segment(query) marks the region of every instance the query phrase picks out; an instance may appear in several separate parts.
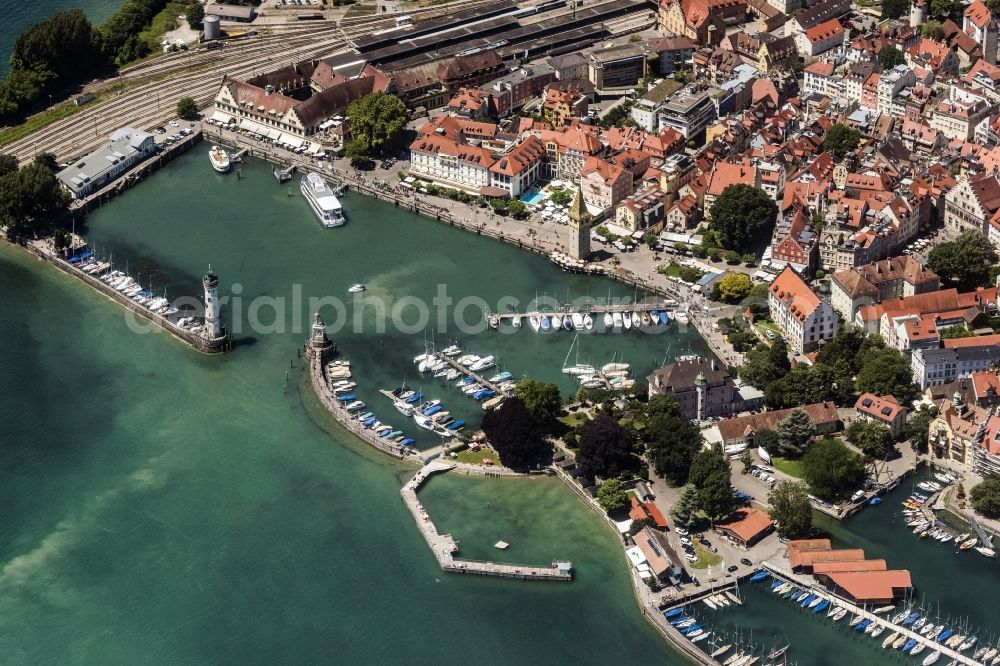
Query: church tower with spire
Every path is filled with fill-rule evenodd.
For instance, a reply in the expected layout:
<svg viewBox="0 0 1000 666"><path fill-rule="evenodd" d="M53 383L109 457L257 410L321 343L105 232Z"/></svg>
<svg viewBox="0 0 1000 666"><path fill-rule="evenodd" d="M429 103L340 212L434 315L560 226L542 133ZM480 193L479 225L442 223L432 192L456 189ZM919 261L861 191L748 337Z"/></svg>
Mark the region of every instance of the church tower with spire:
<svg viewBox="0 0 1000 666"><path fill-rule="evenodd" d="M568 254L574 259L585 261L590 254L590 229L591 217L583 200L582 190L578 184L575 197L568 215L571 234L568 250Z"/></svg>

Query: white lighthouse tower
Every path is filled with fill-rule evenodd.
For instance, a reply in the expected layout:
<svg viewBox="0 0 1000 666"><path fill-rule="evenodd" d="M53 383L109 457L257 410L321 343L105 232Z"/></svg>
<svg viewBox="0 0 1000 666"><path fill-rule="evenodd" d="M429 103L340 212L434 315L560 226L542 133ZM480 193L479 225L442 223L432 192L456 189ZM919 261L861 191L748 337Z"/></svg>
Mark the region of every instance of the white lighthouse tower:
<svg viewBox="0 0 1000 666"><path fill-rule="evenodd" d="M205 331L206 337L213 339L221 337L220 306L217 291L219 283L219 279L215 273L210 268L203 278L204 296L204 307Z"/></svg>

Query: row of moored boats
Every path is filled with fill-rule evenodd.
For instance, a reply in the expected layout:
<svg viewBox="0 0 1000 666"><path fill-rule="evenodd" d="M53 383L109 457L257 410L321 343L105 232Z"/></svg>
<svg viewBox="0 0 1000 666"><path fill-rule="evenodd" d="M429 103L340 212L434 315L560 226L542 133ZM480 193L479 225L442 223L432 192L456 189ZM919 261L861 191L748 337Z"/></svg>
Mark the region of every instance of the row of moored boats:
<svg viewBox="0 0 1000 666"><path fill-rule="evenodd" d="M394 407L402 414L407 417L412 418L419 427L443 437L452 437L465 428L465 421L457 419L449 412L444 409L442 401L438 399L424 400L423 393L409 389L404 386L382 393L393 400Z"/></svg>
<svg viewBox="0 0 1000 666"><path fill-rule="evenodd" d="M594 331L598 321L595 317L599 317L605 331L614 330L647 329L668 325L673 318L666 310L650 310L648 311L620 311L604 313L602 317L586 312L562 313L531 313L527 315L514 315L510 323L516 328L520 328L526 318L530 328L537 333L556 331ZM686 324L690 321L684 311L675 311L672 316L679 324ZM499 328L500 316L491 314L489 321L491 328Z"/></svg>
<svg viewBox="0 0 1000 666"><path fill-rule="evenodd" d="M921 661L923 666L930 666L938 661L943 654L940 649L935 649L938 644L955 652L962 653L975 647L978 641L976 636L964 634L959 630L948 628L944 623L937 625L931 622L930 618L908 608L898 613L889 620L883 620L875 617L894 610L894 605L879 607L869 613L855 613L847 625L857 633L877 638L887 631L892 631L882 642L882 648L896 650L912 656L919 655L927 649L932 649ZM771 591L817 614L826 611L826 617L836 624L853 613L834 599L816 593L810 588L801 587L776 577L770 584ZM994 666L1000 662L1000 654L996 647L980 647L973 657L978 662ZM765 570L751 576L751 581L762 582L771 576ZM959 660L953 659L947 666L957 665ZM913 636L920 635L921 640Z"/></svg>
<svg viewBox="0 0 1000 666"><path fill-rule="evenodd" d="M91 255L74 263L79 270L100 280L138 305L156 314L163 316L173 315L178 312L178 307L171 305L166 296L157 296L151 290L144 287L136 280L122 271L113 269L110 263L97 260ZM194 318L187 318L189 322L194 322Z"/></svg>
<svg viewBox="0 0 1000 666"><path fill-rule="evenodd" d="M357 383L351 380L351 368L350 361L343 359L338 359L327 364L326 368L329 385L338 402L363 428L371 430L376 436L403 447L412 447L415 442L414 438L408 436L402 431L389 424L382 421L371 411L363 401L359 400L354 392Z"/></svg>
<svg viewBox="0 0 1000 666"><path fill-rule="evenodd" d="M438 352L429 351L414 357L414 362L421 373L432 373L433 377L447 381L456 381L455 387L475 400L482 403L483 409L491 409L498 406L513 390L516 383L511 372L500 371L487 378L482 373L496 368L496 360L494 356L480 356L473 354L464 354L457 345L452 345Z"/></svg>
<svg viewBox="0 0 1000 666"><path fill-rule="evenodd" d="M935 473L935 481L921 481L915 485L923 492L914 491L903 503L902 514L906 525L918 538L935 540L943 544L953 543L961 550L974 550L984 556L992 558L997 555L988 543L980 543L978 537L971 533L956 533L928 517L923 506L936 494L955 481L951 475L943 473Z"/></svg>
<svg viewBox="0 0 1000 666"><path fill-rule="evenodd" d="M783 661L789 646L769 651L761 651L725 641L720 635L716 635L710 643L706 643L704 649L711 658L726 666L753 666L759 662L764 666L776 666ZM714 634L693 615L689 614L685 609L680 607L663 612L664 617L675 630L694 644L708 639ZM730 605L741 605L742 603L736 595L728 591L704 597L700 600L715 611Z"/></svg>

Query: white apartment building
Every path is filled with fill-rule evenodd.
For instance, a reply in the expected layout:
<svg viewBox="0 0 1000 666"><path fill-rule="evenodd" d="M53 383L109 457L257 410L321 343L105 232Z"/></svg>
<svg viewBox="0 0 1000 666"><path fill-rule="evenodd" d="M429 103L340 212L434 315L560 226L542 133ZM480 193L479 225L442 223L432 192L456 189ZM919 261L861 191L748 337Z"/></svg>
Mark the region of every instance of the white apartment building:
<svg viewBox="0 0 1000 666"><path fill-rule="evenodd" d="M768 301L771 318L779 327L792 348L807 352L816 350L821 341L833 338L839 325L839 316L828 303L818 297L792 268L786 267L774 280L769 289Z"/></svg>
<svg viewBox="0 0 1000 666"><path fill-rule="evenodd" d="M969 377L972 373L987 370L992 366L1000 363L1000 345L986 345L984 346L932 349L917 349L913 351L911 363L914 382L923 390L929 386L945 384L961 378Z"/></svg>

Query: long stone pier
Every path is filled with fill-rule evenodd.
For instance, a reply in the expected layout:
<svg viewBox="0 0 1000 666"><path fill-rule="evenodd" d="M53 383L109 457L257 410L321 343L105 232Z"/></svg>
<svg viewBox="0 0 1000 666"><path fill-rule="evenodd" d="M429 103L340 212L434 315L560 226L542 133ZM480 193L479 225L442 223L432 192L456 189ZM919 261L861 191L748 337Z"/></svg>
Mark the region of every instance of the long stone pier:
<svg viewBox="0 0 1000 666"><path fill-rule="evenodd" d="M401 489L401 497L413 516L419 529L443 571L454 573L471 574L525 580L543 580L568 581L572 580L572 565L568 562L555 562L549 567L540 567L469 560L460 560L455 557L459 550L458 545L450 534L439 532L417 497L417 490L432 475L449 471L454 468L454 464L435 461L424 466Z"/></svg>

